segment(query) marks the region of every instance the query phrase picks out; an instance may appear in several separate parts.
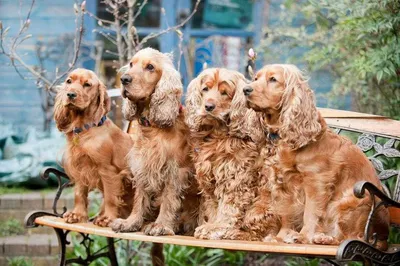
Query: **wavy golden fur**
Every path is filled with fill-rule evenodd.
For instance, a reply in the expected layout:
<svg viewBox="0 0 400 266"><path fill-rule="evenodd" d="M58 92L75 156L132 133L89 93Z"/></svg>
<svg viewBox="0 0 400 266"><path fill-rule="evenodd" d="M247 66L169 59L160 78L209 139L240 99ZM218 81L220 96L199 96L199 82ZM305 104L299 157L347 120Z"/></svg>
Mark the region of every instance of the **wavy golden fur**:
<svg viewBox="0 0 400 266"><path fill-rule="evenodd" d="M295 65L267 65L256 74L256 80L244 88L250 107L263 114L265 129L281 137L275 142L277 155L266 161L271 188L275 209L282 219L282 227L276 239L269 237L265 240L282 240L288 243L338 244L345 239L364 237L364 229L371 206L371 202L369 196L362 199L356 198L353 193L353 187L357 181L365 180L381 188L380 182L372 165L362 151L349 140L332 132L328 127L315 106L314 94L310 88L306 79L300 70ZM387 208L380 208L373 220L373 231L378 233L378 244L381 249L387 248L387 241L389 220Z"/></svg>
<svg viewBox="0 0 400 266"><path fill-rule="evenodd" d="M69 223L84 222L88 220L87 206L88 202L88 191L97 188L103 192L104 200L99 215L93 222L100 226L106 226L117 217L125 217L129 214L131 207L131 199L133 195L132 184L126 182L130 172L125 158L132 144L130 136L122 131L108 119L100 126L93 126L98 124L102 117L110 111L110 101L105 86L92 71L84 69L76 69L69 74L56 97L54 116L58 129L66 134L67 146L63 157L62 164L67 174L75 185L75 205L73 210L64 214L64 220ZM81 128L84 130L77 134L73 132L73 128ZM85 129L85 125L92 125L90 129Z"/></svg>
<svg viewBox="0 0 400 266"><path fill-rule="evenodd" d="M186 103L186 121L191 130L192 157L195 163L196 177L202 194L201 215L202 225L195 230L195 237L205 239L225 239L260 240L268 234L278 233L279 228L279 221L270 209L270 193L267 186L267 182L259 174L263 160L260 160L261 148L266 146L259 118L253 110L246 108L246 100L242 90L246 81L243 75L235 71L220 68L205 70L195 79L189 85ZM264 148L262 156L269 156L269 151Z"/></svg>
<svg viewBox="0 0 400 266"><path fill-rule="evenodd" d="M135 134L135 143L129 154L129 163L136 191L132 213L126 220L118 219L110 226L116 231L138 231L143 229L144 233L150 235L172 235L178 232L189 233L193 231L197 224L197 212L199 201L196 185L193 175L193 165L190 158L188 140L189 131L184 121L184 115L180 107L180 100L182 93L182 85L179 72L175 70L170 56L150 48L141 50L131 59L128 69L121 78L123 84L122 93L124 100L123 113L127 119L134 120Z"/></svg>

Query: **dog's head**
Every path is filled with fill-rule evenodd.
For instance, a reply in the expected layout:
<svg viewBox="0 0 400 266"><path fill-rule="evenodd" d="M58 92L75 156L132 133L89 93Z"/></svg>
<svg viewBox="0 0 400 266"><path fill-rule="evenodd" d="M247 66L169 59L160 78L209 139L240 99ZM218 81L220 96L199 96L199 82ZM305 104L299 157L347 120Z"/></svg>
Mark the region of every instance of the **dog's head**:
<svg viewBox="0 0 400 266"><path fill-rule="evenodd" d="M266 119L267 127L276 128L281 138L293 148L299 148L308 143L318 135L321 130L321 125L319 121L319 115L315 105L314 94L309 87L307 80L304 75L296 66L287 64L269 65L263 67L255 76L255 80L242 89L247 98L248 106L257 111L263 113Z"/></svg>
<svg viewBox="0 0 400 266"><path fill-rule="evenodd" d="M104 84L99 79L95 73L89 70L79 68L72 71L68 76L63 84L59 88L56 98L54 112L54 116L57 126L60 131L69 131L74 119L79 117L83 122L92 122L96 123L105 115L110 111L110 106L111 104Z"/></svg>
<svg viewBox="0 0 400 266"><path fill-rule="evenodd" d="M255 112L250 109L246 108L246 100L243 92L243 88L246 84L246 80L244 76L236 71L220 68L211 68L203 71L198 77L191 81L188 88L188 95L186 101L186 111L187 109L186 121L192 131L200 131L205 130L222 125L229 127L229 134L244 138L253 135L257 130L259 121L257 120Z"/></svg>
<svg viewBox="0 0 400 266"><path fill-rule="evenodd" d="M125 118L132 121L147 105L150 110L149 121L160 127L169 127L173 125L179 113L180 99L182 92L182 85L179 72L175 70L172 60L169 54L165 54L151 48L146 48L137 52L130 61L128 66L124 67L124 74L121 76L122 88L121 94L125 99L123 111Z"/></svg>

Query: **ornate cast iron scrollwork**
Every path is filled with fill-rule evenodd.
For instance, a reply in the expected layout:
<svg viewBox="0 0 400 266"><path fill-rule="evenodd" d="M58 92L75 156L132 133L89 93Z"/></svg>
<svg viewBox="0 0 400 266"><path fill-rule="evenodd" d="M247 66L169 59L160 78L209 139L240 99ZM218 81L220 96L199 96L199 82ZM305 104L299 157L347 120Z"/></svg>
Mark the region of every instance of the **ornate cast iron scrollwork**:
<svg viewBox="0 0 400 266"><path fill-rule="evenodd" d="M354 193L356 197L361 198L365 197L365 191L367 190L372 201L371 210L365 227L364 236L364 240L369 243L374 247L377 241L377 236L375 232L370 237L371 229L371 223L374 215L377 209L378 209L382 206L389 207L393 207L400 208L400 203L397 202L391 199L375 186L368 182L363 181L355 183L357 184L354 187ZM379 202L375 201L377 196L381 201Z"/></svg>
<svg viewBox="0 0 400 266"><path fill-rule="evenodd" d="M398 250L394 252L383 252L375 248L369 244L365 242L357 240L347 240L342 242L338 249L338 253L336 257L337 261L348 261L353 260L358 257L363 258L375 264L384 265L399 265L400 261L400 253Z"/></svg>
<svg viewBox="0 0 400 266"><path fill-rule="evenodd" d="M67 210L67 209L64 205L62 213L58 213L57 208L57 204L60 197L62 193L65 188L71 185L69 179L69 178L65 173L58 170L54 168L48 167L46 168L45 168L41 171L40 175L43 180L48 180L50 176L50 174L54 174L57 177L58 181L58 187L57 191L52 207L54 214L58 217L62 217L63 215ZM67 181L63 183L62 177L63 178L67 179Z"/></svg>
<svg viewBox="0 0 400 266"><path fill-rule="evenodd" d="M364 236L364 241L354 240L347 240L340 244L336 258L339 261L352 260L358 257L368 261L385 265L397 265L400 261L400 251L396 250L393 252L385 252L381 251L376 248L377 238L377 234L371 231L371 223L376 210L383 206L400 208L400 203L393 200L375 186L369 182L361 181L354 186L354 193L356 197L361 198L365 196L365 192L368 191L370 197L372 202L371 210L365 227ZM379 203L376 199L377 196L380 200Z"/></svg>
<svg viewBox="0 0 400 266"><path fill-rule="evenodd" d="M70 232L69 230L65 230L58 228L54 228L58 238L60 250L59 262L61 266L68 264L74 263L82 265L87 265L99 258L106 257L110 259L110 265L117 266L118 264L115 252L114 239L109 237L107 239L107 245L95 252L92 252L91 246L93 241L88 234L84 234L79 232L83 238L80 244L84 246L86 253L86 258L80 257L76 258L66 259L66 245L71 244L67 239L67 237ZM48 216L63 217L63 215L68 209L63 205L62 210L61 214L58 211L57 205L63 191L66 187L71 186L70 180L65 173L54 168L47 167L42 170L40 175L43 180L49 180L50 174L54 174L57 178L58 182L58 188L52 206L53 213L42 211L31 211L25 218L25 227L30 228L39 226L34 222L37 217ZM68 180L64 182L63 178Z"/></svg>

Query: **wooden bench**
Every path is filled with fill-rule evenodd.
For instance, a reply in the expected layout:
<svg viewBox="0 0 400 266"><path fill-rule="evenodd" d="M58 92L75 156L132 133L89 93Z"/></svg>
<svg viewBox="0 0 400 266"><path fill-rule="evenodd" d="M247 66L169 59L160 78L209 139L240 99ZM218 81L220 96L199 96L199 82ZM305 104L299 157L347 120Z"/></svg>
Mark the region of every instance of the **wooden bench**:
<svg viewBox="0 0 400 266"><path fill-rule="evenodd" d="M42 178L47 179L51 173L59 179L59 188L53 204L53 214L42 211L34 211L28 214L25 219L26 227L48 226L54 228L59 240L60 250L60 265L73 262L86 265L100 257L104 256L109 257L112 265L117 265L114 247L114 239L123 239L188 246L225 249L230 250L257 252L294 256L312 257L325 259L332 264L337 265L350 261L362 261L374 264L391 265L400 265L400 245L392 243L386 252L382 252L374 248L374 237L366 234L366 238L371 241L347 240L337 246L252 242L245 241L201 240L186 236L148 236L141 233L115 233L109 228L102 228L89 223L67 224L60 218L66 210L65 206L62 212L58 212L57 202L64 188L69 185L68 181L63 183L62 177L69 179L64 173L52 168L45 168L42 173ZM389 207L392 227L400 227L400 163L396 162L400 157L400 121L391 120L381 116L329 109L319 108L331 128L339 134L345 135L351 139L362 149L372 162L375 167L384 187L385 193L383 193L367 182L360 182L355 185L354 192L357 197L363 197L366 189L372 198L379 197L382 201L372 207L370 217L376 208ZM65 254L67 242L66 237L69 232L78 232L83 236L83 240L89 240L91 235L97 235L107 237L108 248L99 253L93 253L87 248L88 253L86 258L79 258L66 260ZM369 221L364 231L368 233ZM133 129L129 125L128 133Z"/></svg>

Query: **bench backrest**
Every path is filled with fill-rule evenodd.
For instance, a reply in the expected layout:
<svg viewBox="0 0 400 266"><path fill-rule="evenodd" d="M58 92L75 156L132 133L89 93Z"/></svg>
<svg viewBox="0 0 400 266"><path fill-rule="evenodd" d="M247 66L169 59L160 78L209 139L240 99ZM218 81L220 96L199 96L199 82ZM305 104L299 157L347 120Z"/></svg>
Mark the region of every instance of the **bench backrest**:
<svg viewBox="0 0 400 266"><path fill-rule="evenodd" d="M400 121L392 120L382 116L372 115L347 111L319 108L320 112L326 120L329 126L339 134L350 138L366 155L370 160L375 168L386 194L392 199L399 202L400 200ZM389 208L391 217L391 224L400 225L400 211L393 208Z"/></svg>

